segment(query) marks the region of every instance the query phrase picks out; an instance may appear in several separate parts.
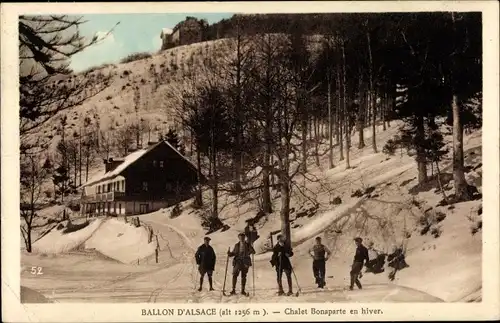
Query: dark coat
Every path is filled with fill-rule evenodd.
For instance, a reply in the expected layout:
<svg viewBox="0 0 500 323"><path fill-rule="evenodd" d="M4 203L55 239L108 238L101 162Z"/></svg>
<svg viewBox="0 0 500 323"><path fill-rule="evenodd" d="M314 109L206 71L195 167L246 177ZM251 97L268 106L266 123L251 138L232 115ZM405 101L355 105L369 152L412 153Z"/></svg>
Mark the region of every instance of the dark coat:
<svg viewBox="0 0 500 323"><path fill-rule="evenodd" d="M401 248L397 248L392 254L389 254L387 259L389 263L389 267L391 267L395 269L402 269L406 267L408 267L408 265L405 260L405 256L402 249Z"/></svg>
<svg viewBox="0 0 500 323"><path fill-rule="evenodd" d="M256 231L255 226L253 231L250 231L249 226L246 226L244 232L248 242L253 245L253 244L259 237L257 230Z"/></svg>
<svg viewBox="0 0 500 323"><path fill-rule="evenodd" d="M273 250L273 254L271 260L271 264L273 267L275 266L277 270L282 269L292 269L292 266L289 258L293 256L293 252L291 247L290 246L286 244L282 246L278 243L274 246Z"/></svg>
<svg viewBox="0 0 500 323"><path fill-rule="evenodd" d="M237 262L238 263L250 266L252 265L251 260L251 255L256 253L255 252L254 247L247 242L244 242L242 246L240 246L240 242L239 242L237 243L236 243L232 251L229 252L229 256L234 257L233 262L233 266L235 266ZM244 250L242 255L240 255L240 253L240 247L245 249Z"/></svg>
<svg viewBox="0 0 500 323"><path fill-rule="evenodd" d="M356 252L354 257L354 261L352 262L359 262L363 264L364 262L368 262L370 259L369 260L368 250L365 246L361 245L360 246L356 248Z"/></svg>
<svg viewBox="0 0 500 323"><path fill-rule="evenodd" d="M200 266L206 270L214 270L216 261L216 255L212 246L208 245L202 244L197 250L195 254L196 263Z"/></svg>

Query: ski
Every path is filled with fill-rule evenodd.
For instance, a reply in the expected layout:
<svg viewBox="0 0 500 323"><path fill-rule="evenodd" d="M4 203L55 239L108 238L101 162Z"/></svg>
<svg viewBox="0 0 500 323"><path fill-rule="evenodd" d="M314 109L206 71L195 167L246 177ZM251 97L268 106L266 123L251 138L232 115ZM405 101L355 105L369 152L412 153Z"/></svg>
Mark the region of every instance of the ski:
<svg viewBox="0 0 500 323"><path fill-rule="evenodd" d="M236 293L232 294L231 293L227 294L224 294L224 296L229 297L241 295L243 296L250 297L250 294L247 292L239 294Z"/></svg>

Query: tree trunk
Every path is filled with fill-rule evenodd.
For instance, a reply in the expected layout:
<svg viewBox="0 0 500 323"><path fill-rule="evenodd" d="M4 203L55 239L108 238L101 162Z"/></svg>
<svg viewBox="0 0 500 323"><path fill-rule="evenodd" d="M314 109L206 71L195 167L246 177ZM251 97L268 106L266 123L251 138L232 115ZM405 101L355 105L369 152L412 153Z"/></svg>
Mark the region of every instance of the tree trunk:
<svg viewBox="0 0 500 323"><path fill-rule="evenodd" d="M444 190L443 187L441 180L441 175L438 162L437 161L435 162L436 166L437 176L438 182L440 189L441 192L446 203L448 203L448 199Z"/></svg>
<svg viewBox="0 0 500 323"><path fill-rule="evenodd" d="M272 213L272 207L270 191L270 179L269 177L272 172L270 172L271 164L272 163L271 156L271 149L272 137L271 139L272 131L272 116L270 113L270 109L268 109L268 113L266 115L266 122L265 137L266 145L264 154L263 171L262 169L263 181L263 211L266 213Z"/></svg>
<svg viewBox="0 0 500 323"><path fill-rule="evenodd" d="M314 128L315 132L315 141L314 139L315 156L316 166L320 166L319 154L319 150L318 145L319 147L319 141L321 140L319 132L319 123L317 118L314 118L315 122Z"/></svg>
<svg viewBox="0 0 500 323"><path fill-rule="evenodd" d="M85 179L87 183L88 181L90 158L90 143L86 148L86 153L85 170Z"/></svg>
<svg viewBox="0 0 500 323"><path fill-rule="evenodd" d="M281 224L281 232L286 238L286 242L291 246L291 240L290 215L290 183L288 179L286 174L281 174L280 177L281 204L280 216Z"/></svg>
<svg viewBox="0 0 500 323"><path fill-rule="evenodd" d="M307 142L308 122L306 114L304 110L305 110L301 97L299 97L298 104L299 104L298 111L301 111L302 115L301 117L302 143L302 170L305 174L307 171ZM302 93L300 93L300 96L302 96Z"/></svg>
<svg viewBox="0 0 500 323"><path fill-rule="evenodd" d="M426 160L425 149L417 145L417 154L416 158L418 170L418 180L419 184L428 181L427 170L427 164ZM417 116L416 122L417 122L416 126L417 132L416 137L417 135L417 141L422 140L425 138L424 120L422 116Z"/></svg>
<svg viewBox="0 0 500 323"><path fill-rule="evenodd" d="M78 166L79 172L79 186L83 185L82 184L82 132L80 127L79 142L79 168Z"/></svg>
<svg viewBox="0 0 500 323"><path fill-rule="evenodd" d="M216 167L217 159L215 149L216 148L212 148L211 159L212 157L212 207L212 211L211 215L215 218L218 217L218 188L217 169L217 165Z"/></svg>
<svg viewBox="0 0 500 323"><path fill-rule="evenodd" d="M333 158L333 130L332 110L331 101L331 75L330 71L327 75L327 94L328 116L328 129L329 151L329 167L330 169L334 167Z"/></svg>
<svg viewBox="0 0 500 323"><path fill-rule="evenodd" d="M197 169L197 182L198 180L197 191L195 197L195 203L196 207L202 207L203 205L202 192L202 186L201 182L202 182L201 161L201 155L200 150L198 144L196 149Z"/></svg>
<svg viewBox="0 0 500 323"><path fill-rule="evenodd" d="M315 118L311 117L309 123L308 122L309 136L309 141L312 142L313 142L314 138L314 119Z"/></svg>
<svg viewBox="0 0 500 323"><path fill-rule="evenodd" d="M30 224L28 227L27 225L26 240L26 248L27 252L31 253L32 251L32 229Z"/></svg>
<svg viewBox="0 0 500 323"><path fill-rule="evenodd" d="M350 125L350 121L348 109L349 99L347 95L346 72L346 68L345 47L343 42L342 44L342 60L343 64L342 73L342 86L343 108L343 112L345 129L346 147L346 169L350 169L350 136L351 138L350 129L351 131Z"/></svg>
<svg viewBox="0 0 500 323"><path fill-rule="evenodd" d="M376 154L378 152L376 142L376 111L375 102L376 98L373 83L373 62L371 46L371 39L370 32L366 33L367 40L369 59L369 100L371 109L372 123L372 144L373 150Z"/></svg>
<svg viewBox="0 0 500 323"><path fill-rule="evenodd" d="M339 109L338 115L339 117L337 121L338 125L339 139L338 138L339 147L339 151L340 155L339 159L340 161L344 160L343 143L343 127L344 117L343 113L344 109L342 103L343 102L341 96L341 84L340 73L337 73L338 93L339 93L338 98L338 111Z"/></svg>
<svg viewBox="0 0 500 323"><path fill-rule="evenodd" d="M358 108L357 119L358 141L358 149L361 149L365 147L364 136L364 111L365 97L365 93L363 83L363 77L362 79L361 74L360 72L359 85L359 97Z"/></svg>
<svg viewBox="0 0 500 323"><path fill-rule="evenodd" d="M463 127L460 116L460 109L457 95L455 93L452 97L453 123L453 174L455 190L455 196L458 201L466 201L472 199L468 191L468 185L465 178L464 169L463 142Z"/></svg>
<svg viewBox="0 0 500 323"><path fill-rule="evenodd" d="M267 151L264 158L267 159L267 165L264 165L262 172L263 178L263 189L262 193L263 203L262 207L263 209L262 211L266 213L272 213L272 206L270 192L270 188L269 167L269 160Z"/></svg>
<svg viewBox="0 0 500 323"><path fill-rule="evenodd" d="M333 125L335 132L335 145L339 145L339 135L340 137L339 128L339 123L340 115L339 117L340 103L340 93L338 87L338 82L337 73L334 81L336 85L335 95L336 103L334 106L335 107L334 116L334 120Z"/></svg>
<svg viewBox="0 0 500 323"><path fill-rule="evenodd" d="M242 154L241 150L242 138L242 126L243 120L241 111L242 97L242 79L244 54L242 52L242 36L238 23L237 27L236 44L236 55L234 63L235 71L235 84L236 88L234 109L233 107L235 123L234 132L235 147L233 147L233 188L236 192L240 192L242 189L241 183L242 171Z"/></svg>
<svg viewBox="0 0 500 323"><path fill-rule="evenodd" d="M77 180L78 160L77 151L75 146L74 159L74 180L73 185L76 186L77 184Z"/></svg>

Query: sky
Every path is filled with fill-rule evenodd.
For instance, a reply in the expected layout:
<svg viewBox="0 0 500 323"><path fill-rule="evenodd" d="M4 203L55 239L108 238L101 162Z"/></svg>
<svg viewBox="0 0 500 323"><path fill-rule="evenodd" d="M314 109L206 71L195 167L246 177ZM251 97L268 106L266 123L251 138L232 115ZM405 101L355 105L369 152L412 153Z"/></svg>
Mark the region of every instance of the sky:
<svg viewBox="0 0 500 323"><path fill-rule="evenodd" d="M80 32L82 36L91 38L95 35L101 37L105 35L119 22L111 34L97 44L88 48L82 52L77 54L72 57L70 67L76 72L84 70L92 66L96 66L106 63L116 63L122 58L132 53L139 52L155 52L160 49L161 45L160 35L162 28L168 28L172 29L179 22L183 20L188 16L206 19L210 25L225 18L233 17L233 13L170 13L168 14L97 14L81 15L86 22L80 26Z"/></svg>

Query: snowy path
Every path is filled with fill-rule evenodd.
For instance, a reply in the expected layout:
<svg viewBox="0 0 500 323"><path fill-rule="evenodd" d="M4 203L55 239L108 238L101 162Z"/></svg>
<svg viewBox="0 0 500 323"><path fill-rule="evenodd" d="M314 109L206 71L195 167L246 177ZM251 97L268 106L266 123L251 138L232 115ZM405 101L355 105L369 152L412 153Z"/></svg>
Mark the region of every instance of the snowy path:
<svg viewBox="0 0 500 323"><path fill-rule="evenodd" d="M199 276L193 259L194 245L186 233L173 226L149 219L142 219L147 223L154 226L159 233L168 235L173 239L172 233L181 238L184 247L182 251L176 248L175 261L148 271L132 273L107 284L93 284L80 289L68 288L58 288L57 294L50 295L46 289L41 291L54 300L60 302L155 302L178 303L221 303L310 302L438 302L442 300L425 293L393 284L364 284L364 290L345 291L345 284L338 286L339 281L329 279L328 286L324 289L318 289L314 287L312 282L309 263L302 258L295 259L296 266L295 270L301 286L301 292L298 298L294 297L276 296L275 270L267 263L269 255L263 255L255 260L255 297L253 293L252 270L249 271L247 289L250 293L250 297L239 295L229 297L222 294L222 285L226 259L225 255L219 253L216 271L214 275L214 283L215 291L209 292L207 281L204 285L204 291L200 292L196 290ZM226 287L226 291L230 290L231 279L229 266ZM237 292L240 286L238 281ZM61 278L59 275L53 278ZM297 290L294 282L295 291Z"/></svg>

